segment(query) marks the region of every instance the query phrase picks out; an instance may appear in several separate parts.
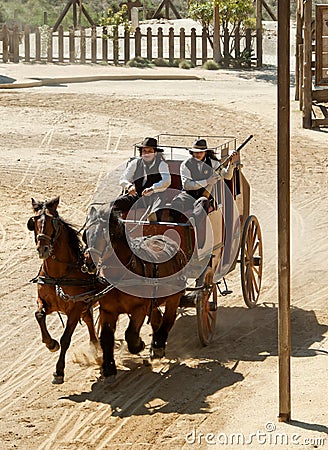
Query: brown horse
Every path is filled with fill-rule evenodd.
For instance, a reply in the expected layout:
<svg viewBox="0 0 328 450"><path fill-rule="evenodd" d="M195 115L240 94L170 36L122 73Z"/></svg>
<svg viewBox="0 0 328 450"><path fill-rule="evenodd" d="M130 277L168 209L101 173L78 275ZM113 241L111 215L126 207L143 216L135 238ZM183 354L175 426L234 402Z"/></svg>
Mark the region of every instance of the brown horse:
<svg viewBox="0 0 328 450"><path fill-rule="evenodd" d="M159 358L165 356L165 348L168 335L174 323L178 306L185 287L185 281L183 270L186 264L186 257L173 241L162 236L147 237L130 240L126 234L124 222L117 213L105 214L97 212L95 208L91 208L89 219L91 226L87 228L86 236L90 253L96 251L105 276L115 287L105 296L99 298L101 332L100 339L103 355L102 373L103 377L115 377L117 372L114 357L114 335L119 314L128 314L130 319L129 325L125 333L125 337L130 353L136 354L143 350L145 345L140 336L140 329L148 314L153 331L153 335L150 351L150 359ZM159 309L160 305L165 305L164 313ZM164 259L158 258L159 254L163 255L163 250L165 254Z"/></svg>
<svg viewBox="0 0 328 450"><path fill-rule="evenodd" d="M92 314L92 293L99 289L95 276L82 272L84 263L82 245L78 232L58 215L57 208L59 201L59 197L50 201L38 202L32 199L32 205L35 215L29 219L27 225L28 229L34 232L36 248L42 263L38 276L34 280L37 284L38 294L37 303L38 307L35 315L41 330L42 341L50 351L54 352L60 349L60 355L57 362L53 380L53 384L61 384L64 380L65 356L71 341L71 337L80 319L84 321L89 329L90 343L97 345L98 341L95 332ZM46 316L53 312L63 312L67 317L67 323L59 344L49 333L46 326Z"/></svg>

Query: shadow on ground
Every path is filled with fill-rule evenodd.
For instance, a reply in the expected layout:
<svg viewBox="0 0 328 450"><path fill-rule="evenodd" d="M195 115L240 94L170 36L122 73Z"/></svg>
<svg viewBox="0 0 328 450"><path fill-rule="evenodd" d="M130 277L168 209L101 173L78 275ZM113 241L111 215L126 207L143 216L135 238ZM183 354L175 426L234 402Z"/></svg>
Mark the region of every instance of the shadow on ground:
<svg viewBox="0 0 328 450"><path fill-rule="evenodd" d="M169 359L163 360L158 365L150 366L140 357L126 356L121 362L121 366L113 385L103 381L98 381L92 385L91 391L74 394L62 398L79 403L87 401L110 404L113 416L126 417L133 415L150 415L156 412L166 413L193 414L209 413L211 407L210 395L217 395L225 388L241 382L245 376L237 371L239 361L262 361L269 356L277 356L277 328L278 310L275 305L262 304L252 310L242 307L219 307L216 334L211 344L206 347L201 347L197 334L197 318L187 308L178 319L170 334L167 353ZM323 352L319 349L309 348L323 340L328 327L319 323L314 312L293 307L291 311L292 335L292 356L297 357L315 356ZM187 362L188 358L193 362L191 367Z"/></svg>
<svg viewBox="0 0 328 450"><path fill-rule="evenodd" d="M2 75L0 75L0 84L11 84L15 82L16 80L16 79Z"/></svg>

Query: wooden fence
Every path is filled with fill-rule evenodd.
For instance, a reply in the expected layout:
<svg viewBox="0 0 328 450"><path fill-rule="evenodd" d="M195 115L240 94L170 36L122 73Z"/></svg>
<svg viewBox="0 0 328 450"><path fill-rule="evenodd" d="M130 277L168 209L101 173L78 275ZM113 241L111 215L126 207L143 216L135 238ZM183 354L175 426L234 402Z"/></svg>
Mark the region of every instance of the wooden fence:
<svg viewBox="0 0 328 450"><path fill-rule="evenodd" d="M188 60L195 66L204 64L207 60L213 60L212 37L208 35L205 28L198 35L194 27L188 33L182 27L177 35L172 27L165 34L161 26L154 32L150 26L143 33L139 27L133 33L128 31L122 32L118 37L117 43L106 35L106 30L95 28L64 31L61 25L55 33L48 27L37 28L33 33L27 26L22 32L17 27L9 31L5 24L0 32L0 61L17 63L21 61L26 62L73 63L108 63L119 64L126 63L135 57L140 56L152 61L159 58L166 60L171 64L176 60ZM232 59L238 60L242 55L254 53L255 35L248 29L245 34L230 35L229 30L222 30L221 47L225 65L228 66ZM245 63L250 66L251 60ZM253 61L257 61L256 56Z"/></svg>

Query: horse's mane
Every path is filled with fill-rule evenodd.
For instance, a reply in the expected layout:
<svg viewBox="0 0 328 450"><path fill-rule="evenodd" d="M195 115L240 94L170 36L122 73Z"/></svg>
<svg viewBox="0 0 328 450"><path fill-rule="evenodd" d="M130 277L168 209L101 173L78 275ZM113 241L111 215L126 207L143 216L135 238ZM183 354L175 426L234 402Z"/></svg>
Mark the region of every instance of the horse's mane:
<svg viewBox="0 0 328 450"><path fill-rule="evenodd" d="M120 212L115 210L116 209L112 209L110 213L109 220L109 236L110 234L111 241L116 240L120 240L124 238L125 236L125 231Z"/></svg>
<svg viewBox="0 0 328 450"><path fill-rule="evenodd" d="M83 246L83 244L80 237L80 232L72 225L71 224L60 217L60 221L65 228L68 234L68 237L70 245L72 250L77 256L81 253Z"/></svg>

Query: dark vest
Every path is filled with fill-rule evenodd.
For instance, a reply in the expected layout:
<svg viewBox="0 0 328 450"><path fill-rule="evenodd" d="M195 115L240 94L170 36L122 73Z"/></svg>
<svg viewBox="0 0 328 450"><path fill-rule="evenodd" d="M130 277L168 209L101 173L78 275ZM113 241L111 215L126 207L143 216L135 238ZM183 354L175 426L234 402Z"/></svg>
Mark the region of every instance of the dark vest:
<svg viewBox="0 0 328 450"><path fill-rule="evenodd" d="M138 195L141 195L142 191L146 188L151 187L155 183L159 182L163 178L159 172L159 166L163 158L159 155L156 155L154 165L150 168L143 162L142 158L138 159L136 170L134 174L134 184L136 188ZM145 184L144 182L144 166L145 168L146 176L147 176Z"/></svg>
<svg viewBox="0 0 328 450"><path fill-rule="evenodd" d="M195 158L191 158L186 161L186 166L190 171L193 181L198 181L206 179L210 177L213 173L212 166L212 162L211 158L206 155L201 166L201 169L199 169L198 162ZM205 188L201 188L196 190L187 190L186 192L191 196L196 199L200 198L204 194Z"/></svg>

